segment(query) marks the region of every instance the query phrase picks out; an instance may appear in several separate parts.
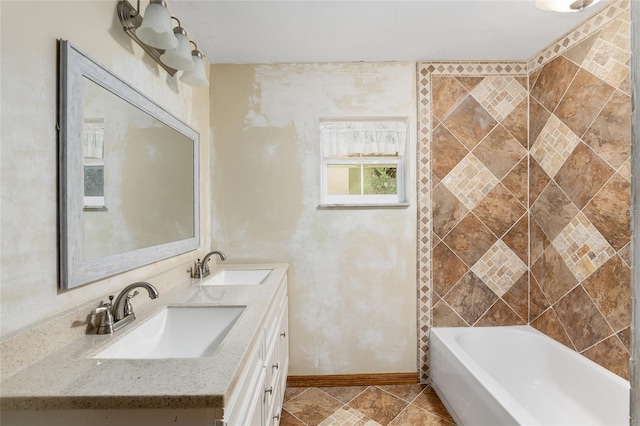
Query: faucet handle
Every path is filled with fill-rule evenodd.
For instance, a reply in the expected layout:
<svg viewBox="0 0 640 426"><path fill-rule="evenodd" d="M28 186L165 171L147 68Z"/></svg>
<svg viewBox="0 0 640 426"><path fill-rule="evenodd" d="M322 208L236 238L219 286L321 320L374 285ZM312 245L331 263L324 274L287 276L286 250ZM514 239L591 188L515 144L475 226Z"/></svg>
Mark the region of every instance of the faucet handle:
<svg viewBox="0 0 640 426"><path fill-rule="evenodd" d="M190 278L198 279L202 278L202 274L203 270L202 267L202 263L199 258L194 262L194 265L186 271L190 273Z"/></svg>
<svg viewBox="0 0 640 426"><path fill-rule="evenodd" d="M114 319L112 312L112 303L108 302L104 302L100 307L96 308L91 312L94 317L101 313L103 313L97 328L97 334L108 334L113 332ZM111 301L114 296L110 296Z"/></svg>
<svg viewBox="0 0 640 426"><path fill-rule="evenodd" d="M132 293L127 294L127 295L125 299L124 314L125 317L133 314L133 308L130 301L131 299L139 294L139 290L138 292L137 290Z"/></svg>

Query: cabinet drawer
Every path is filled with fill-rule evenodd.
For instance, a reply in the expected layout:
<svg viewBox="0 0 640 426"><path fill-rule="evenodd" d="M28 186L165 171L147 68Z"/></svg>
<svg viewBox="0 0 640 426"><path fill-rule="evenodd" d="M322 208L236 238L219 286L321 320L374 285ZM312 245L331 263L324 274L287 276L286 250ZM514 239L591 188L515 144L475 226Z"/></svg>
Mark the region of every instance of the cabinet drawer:
<svg viewBox="0 0 640 426"><path fill-rule="evenodd" d="M278 334L277 331L278 331L280 314L283 308L283 305L286 305L287 301L287 295L286 286L284 286L278 293L276 297L267 319L265 325L266 347L270 347L272 343L276 340Z"/></svg>
<svg viewBox="0 0 640 426"><path fill-rule="evenodd" d="M267 388L271 386L275 388L277 384L276 380L278 379L280 365L278 357L278 347L277 342L274 342L267 352L267 357L265 362L266 374L266 386Z"/></svg>
<svg viewBox="0 0 640 426"><path fill-rule="evenodd" d="M244 369L240 380L238 388L233 391L233 395L228 404L225 404L224 415L225 420L229 426L237 425L240 426L248 426L248 424L243 424L249 419L244 419L247 414L255 410L251 405L256 398L262 398L262 392L265 386L264 349L264 335L261 334L247 361L247 365Z"/></svg>
<svg viewBox="0 0 640 426"><path fill-rule="evenodd" d="M278 350L279 356L278 356L280 364L283 364L285 360L288 360L289 356L289 338L288 315L288 298L285 298L285 303L280 314L278 325L278 333L277 337L278 341ZM286 366L281 365L280 371L285 375L287 374L286 369L282 369Z"/></svg>

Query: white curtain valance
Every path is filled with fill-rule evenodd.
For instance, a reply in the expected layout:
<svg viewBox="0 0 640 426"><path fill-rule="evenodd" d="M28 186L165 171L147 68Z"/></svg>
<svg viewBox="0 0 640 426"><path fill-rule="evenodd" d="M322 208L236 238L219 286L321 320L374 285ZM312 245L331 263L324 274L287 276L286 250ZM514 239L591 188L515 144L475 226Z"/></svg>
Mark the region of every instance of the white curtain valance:
<svg viewBox="0 0 640 426"><path fill-rule="evenodd" d="M104 158L104 149L105 127L104 122L84 122L83 127L83 156L86 158L95 158L100 159Z"/></svg>
<svg viewBox="0 0 640 426"><path fill-rule="evenodd" d="M346 121L342 122L320 122L320 136L324 157L342 156L353 154L366 154L403 155L407 137L407 123L403 121Z"/></svg>

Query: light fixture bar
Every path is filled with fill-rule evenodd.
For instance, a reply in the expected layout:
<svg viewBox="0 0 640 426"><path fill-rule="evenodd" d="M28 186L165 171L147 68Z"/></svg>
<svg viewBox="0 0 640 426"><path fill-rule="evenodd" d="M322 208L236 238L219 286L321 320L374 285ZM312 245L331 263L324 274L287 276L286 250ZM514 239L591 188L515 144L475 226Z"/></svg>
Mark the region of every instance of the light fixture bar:
<svg viewBox="0 0 640 426"><path fill-rule="evenodd" d="M164 50L155 48L147 45L137 37L135 31L142 23L143 18L139 12L139 1L138 4L138 10L126 0L121 0L117 6L117 14L125 32L148 54L164 69L172 76L176 74L177 70L164 64L160 59L160 57L164 52Z"/></svg>

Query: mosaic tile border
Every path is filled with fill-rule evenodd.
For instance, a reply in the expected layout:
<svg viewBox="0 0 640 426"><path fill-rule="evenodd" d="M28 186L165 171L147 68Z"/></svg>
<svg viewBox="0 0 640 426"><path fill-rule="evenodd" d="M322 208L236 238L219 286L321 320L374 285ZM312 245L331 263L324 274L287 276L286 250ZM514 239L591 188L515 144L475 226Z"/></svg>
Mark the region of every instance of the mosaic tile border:
<svg viewBox="0 0 640 426"><path fill-rule="evenodd" d="M436 75L463 76L482 76L484 77L494 75L527 76L527 61L500 62L496 61L475 62L469 61L447 61L439 62L423 61L418 63L418 68L420 73L425 72L429 74ZM418 77L422 77L421 73Z"/></svg>
<svg viewBox="0 0 640 426"><path fill-rule="evenodd" d="M417 318L418 340L418 364L419 382L428 383L430 379L429 372L429 331L432 326L432 317L431 313L432 301L431 255L432 248L431 239L432 218L431 199L431 130L431 108L432 104L431 93L431 72L427 69L428 64L417 63L418 117L418 132L417 177L418 181L417 190L418 215L417 250L418 312Z"/></svg>
<svg viewBox="0 0 640 426"><path fill-rule="evenodd" d="M601 29L620 15L628 10L630 5L630 0L614 0L600 11L558 39L526 62L528 71L532 72L555 58Z"/></svg>

